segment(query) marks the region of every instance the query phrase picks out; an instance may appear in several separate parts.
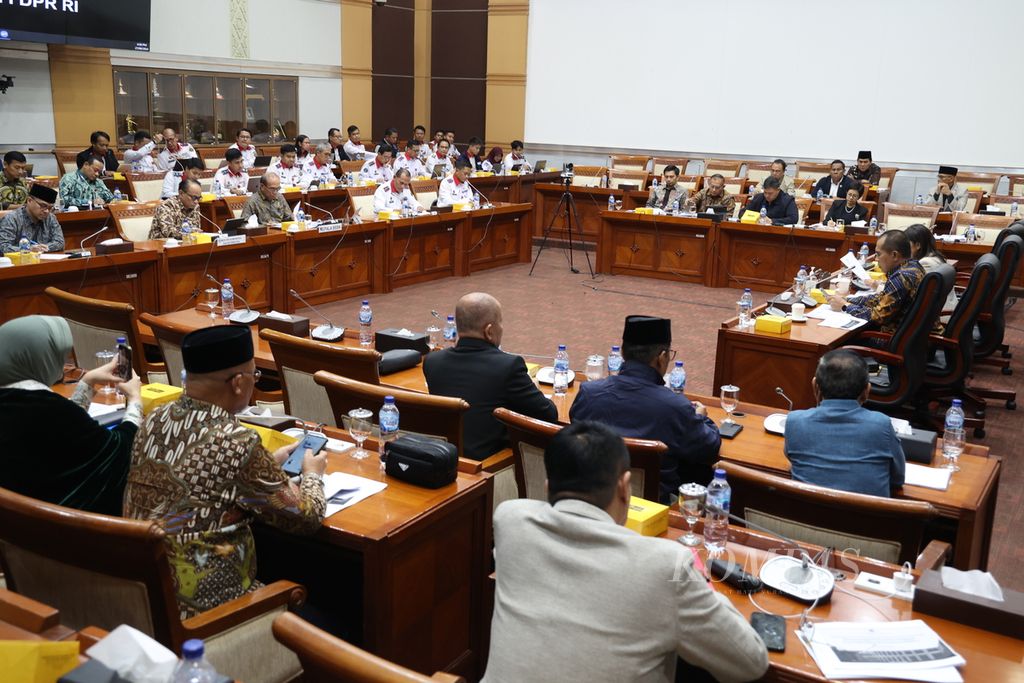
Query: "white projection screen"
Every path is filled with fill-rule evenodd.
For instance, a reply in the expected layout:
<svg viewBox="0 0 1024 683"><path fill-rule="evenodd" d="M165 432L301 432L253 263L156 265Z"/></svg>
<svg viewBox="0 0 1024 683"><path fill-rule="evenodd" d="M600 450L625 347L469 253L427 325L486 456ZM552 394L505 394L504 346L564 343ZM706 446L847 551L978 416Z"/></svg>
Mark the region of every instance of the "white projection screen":
<svg viewBox="0 0 1024 683"><path fill-rule="evenodd" d="M527 143L714 154L816 158L852 158L859 149L872 149L876 159L896 162L1014 168L1024 166L1024 0L860 0L842 3L798 0L530 0L525 134Z"/></svg>

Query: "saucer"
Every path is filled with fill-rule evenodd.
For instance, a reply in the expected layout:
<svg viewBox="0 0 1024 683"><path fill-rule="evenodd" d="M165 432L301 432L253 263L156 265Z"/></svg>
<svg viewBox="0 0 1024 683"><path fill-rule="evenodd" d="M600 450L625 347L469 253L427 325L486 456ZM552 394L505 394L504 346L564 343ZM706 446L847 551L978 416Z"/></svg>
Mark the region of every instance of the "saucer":
<svg viewBox="0 0 1024 683"><path fill-rule="evenodd" d="M790 316L790 320L793 322L807 322L808 319L807 316L797 317Z"/></svg>

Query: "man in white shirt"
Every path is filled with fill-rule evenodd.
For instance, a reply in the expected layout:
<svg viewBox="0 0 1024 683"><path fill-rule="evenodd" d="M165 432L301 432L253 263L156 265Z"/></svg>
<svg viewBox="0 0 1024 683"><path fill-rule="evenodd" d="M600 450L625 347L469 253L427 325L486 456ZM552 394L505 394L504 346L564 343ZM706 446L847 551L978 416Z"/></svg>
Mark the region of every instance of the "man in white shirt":
<svg viewBox="0 0 1024 683"><path fill-rule="evenodd" d="M449 156L449 144L447 140L443 138L437 144L436 151L429 155L425 164L425 168L428 174L437 177L443 178L451 175L454 169L453 159Z"/></svg>
<svg viewBox="0 0 1024 683"><path fill-rule="evenodd" d="M676 680L678 657L724 683L761 679L770 664L764 642L723 593L736 590L724 584L714 591L694 564L691 549L671 540L643 536L625 527L631 500L630 456L622 438L602 423L581 421L559 430L543 453L549 500L510 500L499 505L493 517L496 577L489 655L483 683L508 683L524 681L601 681L667 683Z"/></svg>
<svg viewBox="0 0 1024 683"><path fill-rule="evenodd" d="M344 148L341 130L333 127L328 130L328 143L331 147L331 151L329 159L332 164L338 164L342 161L348 161L350 158Z"/></svg>
<svg viewBox="0 0 1024 683"><path fill-rule="evenodd" d="M392 158L395 152L394 148L388 145L383 145L378 149L378 153L372 158L365 162L360 171L360 180L372 180L378 184L383 184L388 182L393 178L394 172L391 166Z"/></svg>
<svg viewBox="0 0 1024 683"><path fill-rule="evenodd" d="M424 161L429 153L427 142L425 138L426 134L426 130L424 126L418 125L413 128L413 134L411 140L415 141L419 144L418 151L418 156L422 162Z"/></svg>
<svg viewBox="0 0 1024 683"><path fill-rule="evenodd" d="M186 142L179 142L176 133L173 128L168 127L162 131L162 135L165 145L165 149L159 152L156 163L159 170L172 170L175 166L175 161L187 159L197 158L198 154L192 145Z"/></svg>
<svg viewBox="0 0 1024 683"><path fill-rule="evenodd" d="M524 143L520 140L514 140L511 144L512 152L503 159L501 173L503 175L508 175L513 171L518 171L522 173L526 173L530 172L532 168L526 159L524 152Z"/></svg>
<svg viewBox="0 0 1024 683"><path fill-rule="evenodd" d="M473 190L469 182L471 170L470 164L467 160L460 158L456 163L454 173L440 182L437 203L438 207L451 206L457 203L464 203L471 202L473 197Z"/></svg>
<svg viewBox="0 0 1024 683"><path fill-rule="evenodd" d="M141 130L135 133L133 147L124 153L124 161L128 166L130 171L134 173L150 173L159 171L155 157L157 153L155 145L163 140L162 136L157 134L155 138L147 131Z"/></svg>
<svg viewBox="0 0 1024 683"><path fill-rule="evenodd" d="M449 130L445 132L445 138L449 144L449 148L448 155L454 159L458 158L460 154L455 144L455 130Z"/></svg>
<svg viewBox="0 0 1024 683"><path fill-rule="evenodd" d="M236 142L229 147L229 149L235 149L241 152L243 161L243 168L246 172L254 166L257 153L255 146L251 145L252 135L251 131L246 128L241 128L236 134Z"/></svg>
<svg viewBox="0 0 1024 683"><path fill-rule="evenodd" d="M411 209L418 213L422 213L426 210L416 199L409 188L411 179L410 173L407 168L396 170L394 177L390 182L379 185L374 194L373 206L375 214L385 210L396 210Z"/></svg>
<svg viewBox="0 0 1024 683"><path fill-rule="evenodd" d="M317 147L311 161L305 165L300 185L305 189L309 187L314 183L321 186L329 182L335 182L335 177L333 171L333 166L330 159L332 151L331 145L324 143L320 143Z"/></svg>
<svg viewBox="0 0 1024 683"><path fill-rule="evenodd" d="M402 154L398 155L393 164L393 168L396 173L401 169L408 169L412 177L419 177L428 175L424 165L420 158L420 152L421 144L413 138L406 143L406 151Z"/></svg>
<svg viewBox="0 0 1024 683"><path fill-rule="evenodd" d="M443 129L439 129L434 132L433 138L427 145L430 153L435 153L437 150L437 146L440 141L444 138L445 131Z"/></svg>
<svg viewBox="0 0 1024 683"><path fill-rule="evenodd" d="M955 167L943 165L939 167L937 183L925 196L925 205L939 205L940 211L948 211L952 212L963 211L966 207L969 198L966 187L960 185L955 181L959 170Z"/></svg>
<svg viewBox="0 0 1024 683"><path fill-rule="evenodd" d="M347 129L348 138L343 147L344 151L348 156L350 160L364 160L366 151L365 147L360 140L360 129L354 125L350 125Z"/></svg>
<svg viewBox="0 0 1024 683"><path fill-rule="evenodd" d="M243 195L247 194L249 177L244 169L243 152L235 147L231 147L225 152L226 166L220 168L213 177L213 191L218 197L226 194Z"/></svg>
<svg viewBox="0 0 1024 683"><path fill-rule="evenodd" d="M162 186L161 199L168 199L177 195L179 191L179 187L182 180L189 179L198 181L205 167L201 159L195 158L186 158L175 161L175 167L166 172Z"/></svg>
<svg viewBox="0 0 1024 683"><path fill-rule="evenodd" d="M279 161L274 164L269 168L269 172L273 172L279 176L283 187L293 187L300 186L304 175L304 168L296 162L297 150L295 146L291 144L283 144L280 149L280 156Z"/></svg>

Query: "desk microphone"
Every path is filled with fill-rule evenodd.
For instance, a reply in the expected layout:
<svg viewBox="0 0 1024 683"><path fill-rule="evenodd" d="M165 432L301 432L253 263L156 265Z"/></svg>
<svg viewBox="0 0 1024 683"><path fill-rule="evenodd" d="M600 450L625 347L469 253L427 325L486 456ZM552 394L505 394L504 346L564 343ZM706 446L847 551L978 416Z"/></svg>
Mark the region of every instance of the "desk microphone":
<svg viewBox="0 0 1024 683"><path fill-rule="evenodd" d="M311 309L326 321L326 324L322 324L313 329L310 334L311 338L318 341L333 342L341 340L344 335L345 329L340 327L336 327L325 315L314 306L308 302L293 289L289 289L289 293L294 297Z"/></svg>
<svg viewBox="0 0 1024 683"><path fill-rule="evenodd" d="M494 208L493 205L487 196L474 185L473 185L471 181L467 179L467 183L471 188L482 196L487 203L479 208Z"/></svg>
<svg viewBox="0 0 1024 683"><path fill-rule="evenodd" d="M307 201L306 206L309 208L320 210L330 216L331 222L336 223L340 222L335 218L332 212L326 209L312 204Z"/></svg>
<svg viewBox="0 0 1024 683"><path fill-rule="evenodd" d="M785 400L786 400L789 405L789 411L793 411L793 401L789 398L781 387L777 386L774 391Z"/></svg>
<svg viewBox="0 0 1024 683"><path fill-rule="evenodd" d="M109 226L105 225L95 232L87 236L80 241L80 246L78 252L81 256L89 256L90 254L89 250L85 248L85 242L99 235L109 229Z"/></svg>
<svg viewBox="0 0 1024 683"><path fill-rule="evenodd" d="M229 315L228 320L235 323L248 325L256 321L259 317L259 312L253 311L245 299L236 291L233 295L237 298L246 306L246 311L237 310ZM213 282L219 285L222 284L212 275L207 273L206 277Z"/></svg>
<svg viewBox="0 0 1024 683"><path fill-rule="evenodd" d="M215 230L218 234L222 233L222 230L220 226L210 219L203 215L201 211L199 211L198 214L201 220L205 220L205 221L213 226Z"/></svg>

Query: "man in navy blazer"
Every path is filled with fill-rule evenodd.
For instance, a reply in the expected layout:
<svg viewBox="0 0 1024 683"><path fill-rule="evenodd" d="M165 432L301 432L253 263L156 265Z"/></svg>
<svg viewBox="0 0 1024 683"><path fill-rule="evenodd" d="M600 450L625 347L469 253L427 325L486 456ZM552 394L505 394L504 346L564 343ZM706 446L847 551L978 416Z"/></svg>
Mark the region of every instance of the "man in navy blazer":
<svg viewBox="0 0 1024 683"><path fill-rule="evenodd" d="M812 384L819 406L813 409L794 411L788 415L785 428L785 452L791 463L791 473L794 480L851 492L886 497L895 489L903 485L905 473L905 456L889 417L879 412L869 410L861 406L870 391L867 364L858 354L838 348L826 354L820 359Z"/></svg>
<svg viewBox="0 0 1024 683"><path fill-rule="evenodd" d="M852 187L857 184L855 180L846 174L846 167L844 162L837 159L832 162L831 166L830 175L821 178L814 187L811 193L813 197L817 198L819 191L825 197L829 197L845 199L848 190Z"/></svg>
<svg viewBox="0 0 1024 683"><path fill-rule="evenodd" d="M455 314L458 340L455 347L428 354L422 367L431 394L462 398L470 404L463 423L464 458L482 460L509 445L506 428L493 415L494 408L501 407L535 418L550 422L558 422L558 409L537 387L529 375L523 357L502 352L499 348L503 333L501 303L487 293L469 293L458 301Z"/></svg>

